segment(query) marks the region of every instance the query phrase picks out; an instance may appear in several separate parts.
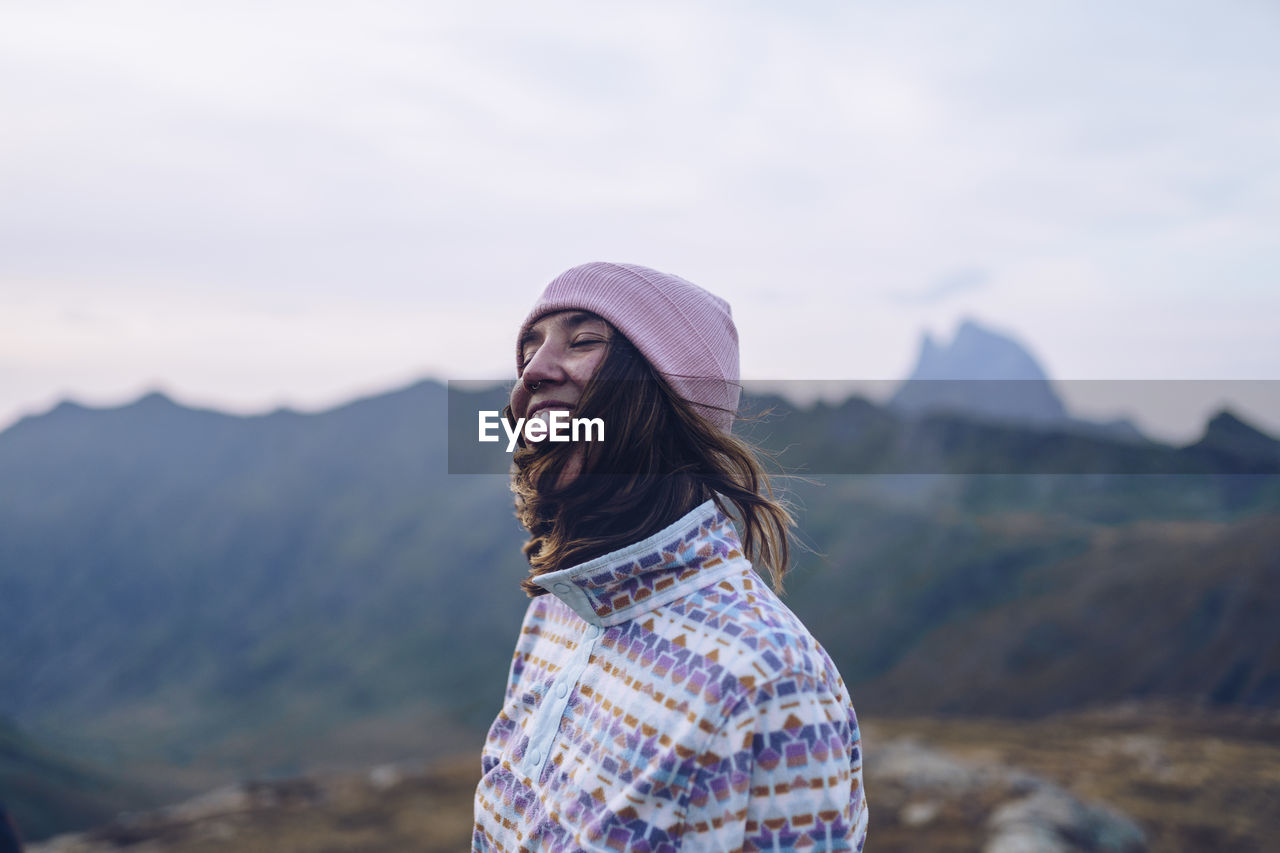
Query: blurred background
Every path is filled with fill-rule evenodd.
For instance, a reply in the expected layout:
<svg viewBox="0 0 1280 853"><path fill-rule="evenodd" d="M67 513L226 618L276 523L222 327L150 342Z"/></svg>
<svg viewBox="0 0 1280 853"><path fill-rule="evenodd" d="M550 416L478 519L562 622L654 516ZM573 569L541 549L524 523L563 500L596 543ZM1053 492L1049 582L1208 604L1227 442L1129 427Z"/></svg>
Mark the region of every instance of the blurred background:
<svg viewBox="0 0 1280 853"><path fill-rule="evenodd" d="M749 408L775 414L744 429L767 448L800 447L815 482L790 484L805 542L785 598L837 660L865 726L872 850L1002 850L1263 850L1280 825L1280 336L1279 12L1273 3L539 3L109 3L6 3L0 14L0 799L31 846L48 850L147 849L454 850L466 847L482 735L497 710L522 610L520 538L502 476L450 473L448 410L477 403L445 383L510 377L515 330L544 283L585 260L629 261L675 272L730 300L740 332ZM1020 389L1015 399L950 382L975 379Z"/></svg>

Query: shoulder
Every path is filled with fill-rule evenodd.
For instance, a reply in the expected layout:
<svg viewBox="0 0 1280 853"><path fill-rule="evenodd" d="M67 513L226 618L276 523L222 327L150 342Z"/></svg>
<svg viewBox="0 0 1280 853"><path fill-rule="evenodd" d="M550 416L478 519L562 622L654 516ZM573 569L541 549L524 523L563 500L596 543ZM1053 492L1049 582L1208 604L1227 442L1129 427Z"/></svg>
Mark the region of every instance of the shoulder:
<svg viewBox="0 0 1280 853"><path fill-rule="evenodd" d="M639 621L648 629L672 637L697 655L715 660L736 684L725 710L740 701L770 695L775 692L821 692L848 704L848 695L834 662L797 616L781 600L744 559L742 571L731 574L670 603Z"/></svg>

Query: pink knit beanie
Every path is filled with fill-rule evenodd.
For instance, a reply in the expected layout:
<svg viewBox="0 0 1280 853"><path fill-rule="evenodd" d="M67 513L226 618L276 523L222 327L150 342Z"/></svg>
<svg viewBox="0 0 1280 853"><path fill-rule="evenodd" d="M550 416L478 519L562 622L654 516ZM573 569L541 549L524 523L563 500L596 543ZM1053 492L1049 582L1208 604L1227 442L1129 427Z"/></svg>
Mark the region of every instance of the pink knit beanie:
<svg viewBox="0 0 1280 853"><path fill-rule="evenodd" d="M519 342L532 324L545 315L564 310L585 310L599 315L620 331L683 398L693 404L709 421L727 432L731 429L740 394L738 337L728 302L682 278L638 265L595 262L569 269L549 283L523 323L517 338L517 367L520 359Z"/></svg>

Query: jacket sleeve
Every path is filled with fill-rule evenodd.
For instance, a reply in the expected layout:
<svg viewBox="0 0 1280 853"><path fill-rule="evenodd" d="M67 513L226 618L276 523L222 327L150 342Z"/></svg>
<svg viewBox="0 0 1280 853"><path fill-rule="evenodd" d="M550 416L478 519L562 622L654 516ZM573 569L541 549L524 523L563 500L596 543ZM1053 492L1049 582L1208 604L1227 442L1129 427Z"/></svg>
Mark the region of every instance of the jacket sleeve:
<svg viewBox="0 0 1280 853"><path fill-rule="evenodd" d="M868 810L863 791L861 743L856 716L843 688L807 678L789 677L769 682L750 691L734 708L712 739L710 747L699 759L700 767L691 781L689 807L680 850L685 851L863 851L867 834Z"/></svg>

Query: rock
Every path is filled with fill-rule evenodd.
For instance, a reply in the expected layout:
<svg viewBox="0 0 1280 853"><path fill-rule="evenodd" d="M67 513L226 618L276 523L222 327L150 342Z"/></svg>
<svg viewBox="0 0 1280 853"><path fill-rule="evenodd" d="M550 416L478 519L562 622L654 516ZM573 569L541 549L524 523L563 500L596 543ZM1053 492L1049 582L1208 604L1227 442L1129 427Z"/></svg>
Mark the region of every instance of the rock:
<svg viewBox="0 0 1280 853"><path fill-rule="evenodd" d="M988 820L989 836L983 853L1129 853L1140 853L1146 849L1145 833L1131 819L1102 806L1083 803L1059 787L1045 782L1036 791L1025 797L1006 803L995 810Z"/></svg>
<svg viewBox="0 0 1280 853"><path fill-rule="evenodd" d="M898 825L920 832L920 840L968 837L986 853L1140 853L1147 848L1143 830L1129 818L1103 806L1085 803L1054 783L1021 769L994 762L966 761L906 738L881 742L868 757L870 803L874 814L878 792ZM1134 740L1132 747L1149 754L1153 744Z"/></svg>
<svg viewBox="0 0 1280 853"><path fill-rule="evenodd" d="M983 786L993 781L991 767L963 762L933 749L927 748L912 740L904 739L884 743L879 746L874 757L876 774L882 779L891 779L911 790L940 788L959 793L971 788ZM996 774L1002 779L1004 774L998 770Z"/></svg>
<svg viewBox="0 0 1280 853"><path fill-rule="evenodd" d="M899 820L904 826L915 827L927 825L936 819L941 809L941 804L936 801L931 800L922 802L912 802L902 809L899 815Z"/></svg>
<svg viewBox="0 0 1280 853"><path fill-rule="evenodd" d="M251 806L249 795L241 785L232 785L216 789L177 804L158 810L164 819L182 821L195 821L205 818L246 810ZM155 815L146 815L145 820L155 820Z"/></svg>
<svg viewBox="0 0 1280 853"><path fill-rule="evenodd" d="M403 774L394 764L385 764L373 768L369 773L369 783L376 789L382 791L393 787L403 779Z"/></svg>

